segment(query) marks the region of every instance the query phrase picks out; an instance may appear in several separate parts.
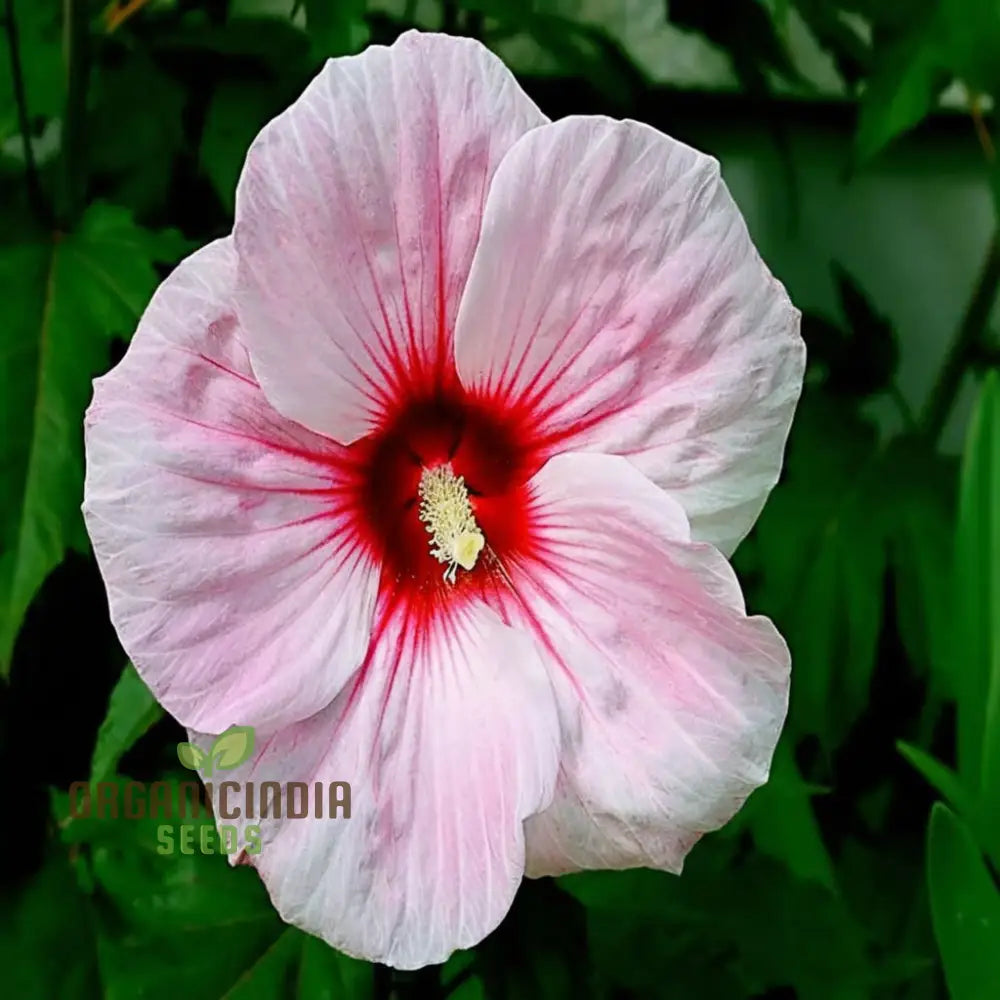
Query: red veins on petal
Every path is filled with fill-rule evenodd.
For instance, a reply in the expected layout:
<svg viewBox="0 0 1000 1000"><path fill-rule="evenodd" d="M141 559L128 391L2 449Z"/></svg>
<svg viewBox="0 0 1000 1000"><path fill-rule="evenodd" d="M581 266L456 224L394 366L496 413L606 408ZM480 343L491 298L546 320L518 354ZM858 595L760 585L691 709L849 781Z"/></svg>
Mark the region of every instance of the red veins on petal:
<svg viewBox="0 0 1000 1000"><path fill-rule="evenodd" d="M481 597L495 590L512 565L531 554L532 547L530 480L551 453L551 443L541 437L531 411L503 397L465 389L455 378L435 379L424 385L412 386L393 403L374 432L348 448L342 460L349 474L342 500L351 513L357 540L364 550L381 568L381 594L394 605L405 604L408 612L432 612L447 603ZM488 546L472 571L459 571L455 584L443 581L445 566L431 555L428 532L418 516L420 479L423 470L447 463L464 479L477 523Z"/></svg>

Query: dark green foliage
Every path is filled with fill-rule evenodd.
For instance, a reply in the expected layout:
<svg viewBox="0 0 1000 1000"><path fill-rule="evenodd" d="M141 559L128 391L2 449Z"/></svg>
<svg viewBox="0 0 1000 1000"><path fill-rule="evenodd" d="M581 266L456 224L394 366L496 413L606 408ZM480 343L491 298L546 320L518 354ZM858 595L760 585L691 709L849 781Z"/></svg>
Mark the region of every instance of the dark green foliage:
<svg viewBox="0 0 1000 1000"><path fill-rule="evenodd" d="M37 231L0 248L0 293L10 318L5 327L4 365L0 370L0 410L4 415L4 433L0 446L0 551L0 672L7 665L21 618L47 573L61 560L67 546L85 546L79 512L83 476L81 424L90 393L90 379L107 368L112 338L130 334L157 282L156 263L176 261L186 245L177 232L157 232L137 226L125 208L94 202L70 234Z"/></svg>
<svg viewBox="0 0 1000 1000"><path fill-rule="evenodd" d="M997 932L1000 927L1000 892L968 829L947 807L939 804L934 807L929 830L928 857L929 882L935 929L944 960L949 989L954 1000L987 1000L995 994L996 985L1000 980L1000 952L996 947Z"/></svg>
<svg viewBox="0 0 1000 1000"><path fill-rule="evenodd" d="M793 82L799 82L801 78L788 52L777 25L763 5L755 0L669 0L668 11L669 19L679 27L699 32L726 52L741 83L749 90L766 90L768 84L767 73L772 73Z"/></svg>
<svg viewBox="0 0 1000 1000"><path fill-rule="evenodd" d="M539 71L522 81L548 114L607 112L664 123L689 96L651 83L649 68L614 29L611 5L506 0L370 3L353 0L3 0L0 88L0 770L4 779L0 896L0 995L18 1000L325 1000L424 997L469 1000L995 1000L1000 994L1000 395L998 344L985 319L996 296L996 274L987 268L927 413L911 413L897 382L912 348L895 332L901 303L877 300L869 274L831 262L831 308L802 318L811 362L782 477L753 532L734 556L751 611L773 616L794 656L791 709L769 779L729 826L696 845L682 877L649 871L585 873L524 884L507 919L486 941L436 969L402 975L346 957L278 920L254 871L217 854L158 853L161 822L72 817L68 789L72 780L143 781L183 781L176 748L189 737L164 714L111 640L103 594L81 522L82 418L94 378L117 360L160 278L190 249L230 230L237 176L258 129L296 97L323 61L416 26L471 34L502 51L537 55ZM988 0L651 0L657 17L727 57L741 88L733 121L752 119L779 142L785 168L795 174L783 118L833 113L800 63L803 33L840 73L853 131L853 168L859 170L934 113L944 90L967 96L966 145L983 144L982 185L1000 195L989 108L1000 95L1000 2ZM962 460L941 454L937 437L967 371L981 376Z"/></svg>

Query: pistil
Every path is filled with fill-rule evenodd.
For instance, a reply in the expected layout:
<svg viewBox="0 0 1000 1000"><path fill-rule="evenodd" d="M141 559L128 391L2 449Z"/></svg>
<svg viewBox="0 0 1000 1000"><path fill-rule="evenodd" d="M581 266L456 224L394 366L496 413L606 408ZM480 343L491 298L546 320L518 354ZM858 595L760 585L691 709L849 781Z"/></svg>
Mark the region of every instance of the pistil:
<svg viewBox="0 0 1000 1000"><path fill-rule="evenodd" d="M423 522L430 537L431 555L446 566L444 580L454 586L459 567L469 572L473 569L485 544L485 539L476 521L463 477L456 475L449 463L423 470L418 489L420 498L419 519Z"/></svg>

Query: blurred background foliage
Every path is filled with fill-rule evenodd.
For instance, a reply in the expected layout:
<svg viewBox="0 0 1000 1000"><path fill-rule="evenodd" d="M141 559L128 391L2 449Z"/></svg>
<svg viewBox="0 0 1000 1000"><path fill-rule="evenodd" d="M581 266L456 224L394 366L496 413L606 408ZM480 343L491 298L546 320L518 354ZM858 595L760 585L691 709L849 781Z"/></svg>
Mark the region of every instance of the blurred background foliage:
<svg viewBox="0 0 1000 1000"><path fill-rule="evenodd" d="M993 0L208 0L3 0L0 57L0 770L3 782L0 992L4 997L264 1000L355 997L853 1000L996 1000L1000 995L1000 380L995 303L1000 277L996 214L1000 185L992 128L1000 84L1000 2ZM649 871L590 873L525 884L509 917L484 944L437 969L404 976L346 958L278 921L253 872L214 856L157 855L154 823L70 820L65 791L72 780L174 778L180 727L159 712L117 645L79 514L82 484L81 421L93 377L114 364L157 282L188 251L230 229L235 182L249 142L263 123L293 100L324 59L388 41L410 26L474 35L501 54L549 116L600 112L643 120L716 155L764 256L802 309L811 365L782 480L736 562L752 610L772 615L791 645L795 664L791 712L770 779L729 827L698 844L681 879Z"/></svg>

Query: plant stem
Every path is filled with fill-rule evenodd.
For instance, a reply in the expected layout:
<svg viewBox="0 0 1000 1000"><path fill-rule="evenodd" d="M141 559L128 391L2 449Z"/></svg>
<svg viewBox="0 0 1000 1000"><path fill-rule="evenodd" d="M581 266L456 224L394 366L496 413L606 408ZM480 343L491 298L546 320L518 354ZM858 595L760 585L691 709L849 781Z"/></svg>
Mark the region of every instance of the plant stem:
<svg viewBox="0 0 1000 1000"><path fill-rule="evenodd" d="M50 213L42 191L30 133L30 123L20 53L19 40L13 0L5 0L4 8L8 41L13 91L16 107L18 126L21 135L25 168L25 177L30 207L39 220L48 225Z"/></svg>
<svg viewBox="0 0 1000 1000"><path fill-rule="evenodd" d="M57 220L62 227L69 228L73 225L82 206L86 190L84 127L86 111L86 99L89 70L89 42L86 0L64 0L63 37L66 89L65 111L63 118L61 169Z"/></svg>
<svg viewBox="0 0 1000 1000"><path fill-rule="evenodd" d="M150 0L129 0L124 4L119 3L116 7L110 7L106 9L104 17L105 30L110 34L145 6Z"/></svg>
<svg viewBox="0 0 1000 1000"><path fill-rule="evenodd" d="M987 161L992 164L996 157L996 150L982 114L981 99L978 95L970 95L969 104L970 112L978 139Z"/></svg>
<svg viewBox="0 0 1000 1000"><path fill-rule="evenodd" d="M375 1000L440 1000L445 995L440 980L440 966L432 966L411 972L402 972L377 964L374 968L374 989L373 993Z"/></svg>
<svg viewBox="0 0 1000 1000"><path fill-rule="evenodd" d="M936 442L943 429L962 384L967 369L977 356L1000 285L1000 233L994 233L978 280L961 324L949 349L944 363L920 420L920 431L930 442Z"/></svg>
<svg viewBox="0 0 1000 1000"><path fill-rule="evenodd" d="M388 967L376 963L373 968L373 996L374 1000L390 1000L392 992L392 970Z"/></svg>

